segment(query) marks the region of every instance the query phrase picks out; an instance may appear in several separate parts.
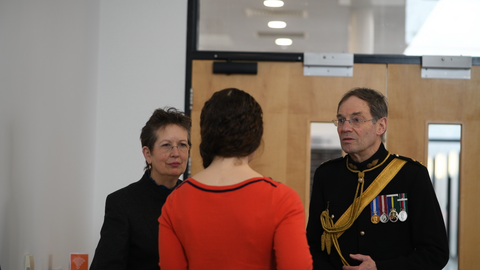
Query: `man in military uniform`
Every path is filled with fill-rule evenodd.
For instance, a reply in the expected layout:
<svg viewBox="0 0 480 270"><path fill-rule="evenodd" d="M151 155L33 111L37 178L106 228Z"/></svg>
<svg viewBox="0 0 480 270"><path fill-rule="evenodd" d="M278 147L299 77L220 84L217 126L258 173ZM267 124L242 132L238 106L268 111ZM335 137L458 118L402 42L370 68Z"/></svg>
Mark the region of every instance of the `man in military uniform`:
<svg viewBox="0 0 480 270"><path fill-rule="evenodd" d="M346 93L339 103L337 110L337 118L333 121L337 128L342 148L347 156L328 161L319 166L315 173L307 229L307 236L314 263L314 269L320 270L335 269L423 269L442 269L449 260L448 242L443 217L427 170L422 164L411 159L389 153L383 145L384 138L387 127L388 105L385 97L375 90L364 88L356 88Z"/></svg>

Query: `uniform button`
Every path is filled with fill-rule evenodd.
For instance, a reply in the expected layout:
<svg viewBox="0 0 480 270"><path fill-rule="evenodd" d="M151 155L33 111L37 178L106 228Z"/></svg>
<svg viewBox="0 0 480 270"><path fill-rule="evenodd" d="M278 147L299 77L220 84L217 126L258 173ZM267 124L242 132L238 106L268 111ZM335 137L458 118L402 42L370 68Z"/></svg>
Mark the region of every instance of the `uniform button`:
<svg viewBox="0 0 480 270"><path fill-rule="evenodd" d="M365 232L364 231L360 231L360 235L363 236L365 235Z"/></svg>

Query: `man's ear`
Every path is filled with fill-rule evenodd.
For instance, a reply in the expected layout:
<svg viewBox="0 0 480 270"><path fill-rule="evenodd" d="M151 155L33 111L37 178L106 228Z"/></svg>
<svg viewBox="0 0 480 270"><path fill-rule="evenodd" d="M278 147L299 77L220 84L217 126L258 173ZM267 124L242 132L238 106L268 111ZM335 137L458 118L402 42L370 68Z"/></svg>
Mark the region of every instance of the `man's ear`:
<svg viewBox="0 0 480 270"><path fill-rule="evenodd" d="M377 120L377 135L381 135L386 132L387 126L387 118L385 117L383 117Z"/></svg>

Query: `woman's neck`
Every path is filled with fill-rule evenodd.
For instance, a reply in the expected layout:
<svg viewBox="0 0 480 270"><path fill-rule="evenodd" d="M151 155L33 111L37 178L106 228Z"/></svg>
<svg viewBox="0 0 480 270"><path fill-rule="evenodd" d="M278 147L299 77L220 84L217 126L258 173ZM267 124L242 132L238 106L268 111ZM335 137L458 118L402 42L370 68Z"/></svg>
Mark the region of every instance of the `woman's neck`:
<svg viewBox="0 0 480 270"><path fill-rule="evenodd" d="M172 189L176 185L178 178L174 177L169 177L161 176L157 174L156 175L154 171L151 171L150 174L150 178L158 185L162 185L170 189Z"/></svg>
<svg viewBox="0 0 480 270"><path fill-rule="evenodd" d="M252 169L249 164L250 157L220 157L216 156L210 165L205 169L192 177L196 180L207 185L218 186L223 186L236 184L251 178L258 177L262 177L262 175Z"/></svg>

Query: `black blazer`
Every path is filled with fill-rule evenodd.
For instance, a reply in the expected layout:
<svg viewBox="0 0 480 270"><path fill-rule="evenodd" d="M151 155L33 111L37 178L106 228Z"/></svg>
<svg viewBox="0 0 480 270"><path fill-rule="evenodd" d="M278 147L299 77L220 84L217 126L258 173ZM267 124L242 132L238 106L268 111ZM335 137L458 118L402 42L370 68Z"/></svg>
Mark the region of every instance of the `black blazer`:
<svg viewBox="0 0 480 270"><path fill-rule="evenodd" d="M143 176L140 180L112 193L107 196L106 202L104 222L101 231L101 236L91 265L89 270L122 269L144 269L159 270L158 234L159 228L158 219L161 214L161 210L170 192L167 189L157 186L149 177L148 171Z"/></svg>

